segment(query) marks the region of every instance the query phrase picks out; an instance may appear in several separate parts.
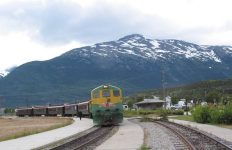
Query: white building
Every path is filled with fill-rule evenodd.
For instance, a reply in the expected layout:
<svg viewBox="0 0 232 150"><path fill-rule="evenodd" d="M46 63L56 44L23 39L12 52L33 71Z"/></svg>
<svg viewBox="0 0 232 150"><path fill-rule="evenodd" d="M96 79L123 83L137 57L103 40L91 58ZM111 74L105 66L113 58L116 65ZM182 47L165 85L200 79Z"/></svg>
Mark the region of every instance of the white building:
<svg viewBox="0 0 232 150"><path fill-rule="evenodd" d="M167 109L171 109L172 103L171 102L171 98L172 97L168 96L166 98L165 96L166 108Z"/></svg>
<svg viewBox="0 0 232 150"><path fill-rule="evenodd" d="M178 101L178 105L182 107L185 106L186 100L184 99L180 99L180 101Z"/></svg>

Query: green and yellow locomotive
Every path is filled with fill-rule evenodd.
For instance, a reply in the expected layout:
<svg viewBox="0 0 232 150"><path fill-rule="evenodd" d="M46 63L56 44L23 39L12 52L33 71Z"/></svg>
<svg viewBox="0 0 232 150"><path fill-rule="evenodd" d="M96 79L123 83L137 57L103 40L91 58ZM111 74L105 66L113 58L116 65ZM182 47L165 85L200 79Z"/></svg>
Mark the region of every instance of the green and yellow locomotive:
<svg viewBox="0 0 232 150"><path fill-rule="evenodd" d="M122 122L123 120L123 115L122 96L122 91L120 88L110 85L103 85L96 88L91 91L90 110L90 112L92 116L94 124L99 125L114 125Z"/></svg>

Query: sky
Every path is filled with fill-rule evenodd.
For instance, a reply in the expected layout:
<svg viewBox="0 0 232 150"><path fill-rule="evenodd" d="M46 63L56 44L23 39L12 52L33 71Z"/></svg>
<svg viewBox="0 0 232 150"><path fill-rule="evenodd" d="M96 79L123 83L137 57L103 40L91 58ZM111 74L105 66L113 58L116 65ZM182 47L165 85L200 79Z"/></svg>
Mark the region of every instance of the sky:
<svg viewBox="0 0 232 150"><path fill-rule="evenodd" d="M47 60L60 55L63 53L72 49L101 42L116 40L124 36L135 33L144 35L146 38L157 39L177 39L204 45L232 45L232 0L0 0L0 71L15 66L31 61L40 60Z"/></svg>

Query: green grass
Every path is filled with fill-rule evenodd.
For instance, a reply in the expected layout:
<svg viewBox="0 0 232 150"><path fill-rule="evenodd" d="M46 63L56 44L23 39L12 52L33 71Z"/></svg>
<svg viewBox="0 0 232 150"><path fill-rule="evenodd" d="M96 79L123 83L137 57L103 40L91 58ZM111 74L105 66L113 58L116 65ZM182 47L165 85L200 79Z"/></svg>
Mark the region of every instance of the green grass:
<svg viewBox="0 0 232 150"><path fill-rule="evenodd" d="M188 115L179 115L181 116L170 117L170 119L175 119L189 121L194 122L193 117L190 115L186 116Z"/></svg>
<svg viewBox="0 0 232 150"><path fill-rule="evenodd" d="M149 117L152 116L156 117L159 116L163 116L163 114L170 115L183 115L184 111L182 110L167 110L163 109L151 110L147 110L141 109L139 110L125 110L123 111L123 115L124 117L128 117L143 116L141 117L145 116Z"/></svg>
<svg viewBox="0 0 232 150"><path fill-rule="evenodd" d="M141 150L150 150L152 148L149 148L144 145L142 145L140 149Z"/></svg>
<svg viewBox="0 0 232 150"><path fill-rule="evenodd" d="M139 116L139 115L138 111L134 110L129 111L131 110L124 110L123 112L123 116L126 117L132 117Z"/></svg>

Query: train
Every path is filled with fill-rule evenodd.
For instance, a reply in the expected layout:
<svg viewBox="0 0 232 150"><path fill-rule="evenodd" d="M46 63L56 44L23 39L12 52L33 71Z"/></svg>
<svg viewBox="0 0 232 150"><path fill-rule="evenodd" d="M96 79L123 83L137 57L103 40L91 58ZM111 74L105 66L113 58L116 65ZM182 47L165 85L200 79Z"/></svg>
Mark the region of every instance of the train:
<svg viewBox="0 0 232 150"><path fill-rule="evenodd" d="M122 90L119 88L115 86L109 85L102 85L98 87L97 87L91 91L91 99L89 103L90 103L90 112L93 119L93 123L99 125L115 125L121 123L123 120L123 113L122 94Z"/></svg>
<svg viewBox="0 0 232 150"><path fill-rule="evenodd" d="M95 125L115 125L121 123L123 120L123 113L122 94L122 90L119 88L115 86L109 85L102 85L97 87L91 91L91 99L87 101L79 103L71 104L67 104L51 106L36 106L28 108L20 108L16 109L16 115L20 117L29 116L78 116L79 112L81 112L82 116L84 116L92 118Z"/></svg>

